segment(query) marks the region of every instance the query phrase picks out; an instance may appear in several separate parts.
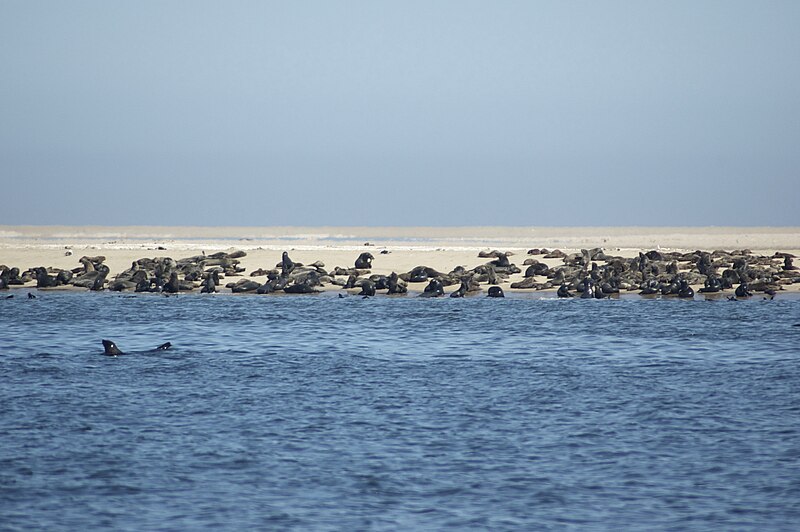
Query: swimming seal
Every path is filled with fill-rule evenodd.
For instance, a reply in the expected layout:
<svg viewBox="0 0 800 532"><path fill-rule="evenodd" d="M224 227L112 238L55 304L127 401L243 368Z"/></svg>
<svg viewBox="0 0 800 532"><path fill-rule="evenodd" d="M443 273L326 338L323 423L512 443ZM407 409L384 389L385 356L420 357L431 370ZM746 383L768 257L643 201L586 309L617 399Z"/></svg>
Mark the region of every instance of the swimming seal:
<svg viewBox="0 0 800 532"><path fill-rule="evenodd" d="M120 350L118 348L114 342L109 340L103 339L102 342L104 349L104 354L110 356L117 356L125 354ZM166 350L170 348L172 343L168 342L163 344L150 351L157 351Z"/></svg>
<svg viewBox="0 0 800 532"><path fill-rule="evenodd" d="M104 349L104 355L115 356L124 354L119 350L114 342L109 340L104 339L102 342Z"/></svg>

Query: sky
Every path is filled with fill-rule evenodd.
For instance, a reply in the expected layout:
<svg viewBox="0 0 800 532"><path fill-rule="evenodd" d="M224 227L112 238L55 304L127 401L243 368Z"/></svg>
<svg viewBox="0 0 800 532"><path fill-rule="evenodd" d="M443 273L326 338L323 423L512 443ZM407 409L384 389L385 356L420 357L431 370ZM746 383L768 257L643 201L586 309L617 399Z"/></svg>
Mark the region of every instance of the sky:
<svg viewBox="0 0 800 532"><path fill-rule="evenodd" d="M3 1L0 7L0 224L70 225L343 226L617 226L799 226L800 215L800 1L468 1L197 1Z"/></svg>

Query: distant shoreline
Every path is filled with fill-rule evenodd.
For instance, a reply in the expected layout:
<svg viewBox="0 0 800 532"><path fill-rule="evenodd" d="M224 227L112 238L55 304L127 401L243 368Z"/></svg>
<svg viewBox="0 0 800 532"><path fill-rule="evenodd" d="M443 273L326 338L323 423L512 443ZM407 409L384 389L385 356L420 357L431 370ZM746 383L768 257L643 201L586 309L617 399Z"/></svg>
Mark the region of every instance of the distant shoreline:
<svg viewBox="0 0 800 532"><path fill-rule="evenodd" d="M783 251L800 250L800 227L472 227L347 227L325 226L261 227L136 226L58 226L0 225L0 250L12 248L40 248L92 246L97 249L140 249L172 243L174 249L188 250L197 249L277 249L290 248L311 250L328 248L357 249L368 243L381 247L404 249L434 250L438 248L472 250L499 247L520 251L524 248L537 247L572 249L595 247L626 249L662 248L682 250L707 249L741 249Z"/></svg>

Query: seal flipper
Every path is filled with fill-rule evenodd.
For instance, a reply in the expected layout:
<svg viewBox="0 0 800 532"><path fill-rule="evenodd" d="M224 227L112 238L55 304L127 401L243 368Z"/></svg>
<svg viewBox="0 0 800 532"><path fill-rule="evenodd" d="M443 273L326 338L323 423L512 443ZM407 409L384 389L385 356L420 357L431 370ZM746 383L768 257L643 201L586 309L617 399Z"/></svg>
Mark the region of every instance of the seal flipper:
<svg viewBox="0 0 800 532"><path fill-rule="evenodd" d="M170 348L172 344L169 342L167 342L157 347L155 350L166 350Z"/></svg>
<svg viewBox="0 0 800 532"><path fill-rule="evenodd" d="M114 342L109 340L104 339L102 342L104 349L104 355L114 356L123 355L124 353L119 350Z"/></svg>

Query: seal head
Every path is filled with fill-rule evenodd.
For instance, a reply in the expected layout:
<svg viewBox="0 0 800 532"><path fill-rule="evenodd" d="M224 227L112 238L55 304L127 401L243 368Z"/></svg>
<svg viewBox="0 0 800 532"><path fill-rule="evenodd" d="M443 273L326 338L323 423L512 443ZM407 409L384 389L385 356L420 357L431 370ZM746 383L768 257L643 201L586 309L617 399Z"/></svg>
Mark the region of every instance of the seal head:
<svg viewBox="0 0 800 532"><path fill-rule="evenodd" d="M104 354L110 356L116 356L125 354L119 350L114 342L109 340L104 339L102 342L104 349Z"/></svg>

